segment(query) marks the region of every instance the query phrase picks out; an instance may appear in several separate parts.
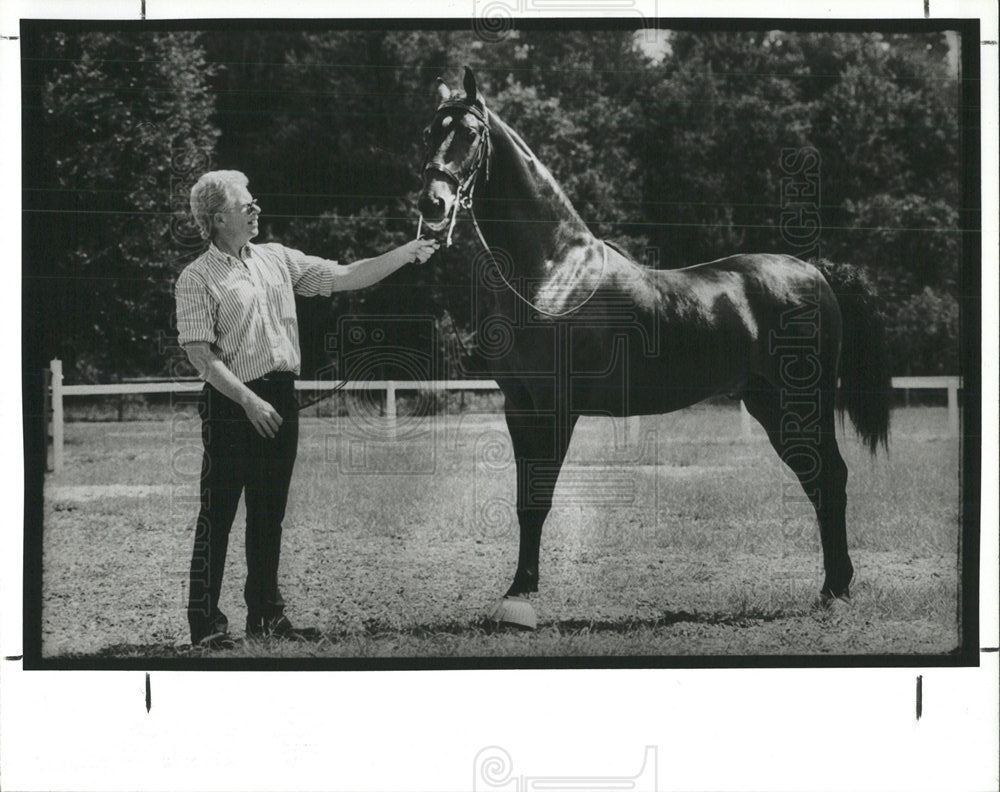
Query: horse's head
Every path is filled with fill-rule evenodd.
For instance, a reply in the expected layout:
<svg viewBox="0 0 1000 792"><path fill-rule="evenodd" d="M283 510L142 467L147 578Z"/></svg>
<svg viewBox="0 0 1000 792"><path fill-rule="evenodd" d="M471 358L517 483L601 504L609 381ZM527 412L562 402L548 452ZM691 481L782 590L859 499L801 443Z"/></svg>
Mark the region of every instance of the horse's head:
<svg viewBox="0 0 1000 792"><path fill-rule="evenodd" d="M424 226L435 234L444 234L460 205L468 205L480 171L485 170L488 176L489 147L489 122L485 102L477 89L474 74L466 67L464 79L464 97L453 94L446 84L439 79L436 88L439 103L432 121L424 131L426 157L422 177L422 188L418 204Z"/></svg>

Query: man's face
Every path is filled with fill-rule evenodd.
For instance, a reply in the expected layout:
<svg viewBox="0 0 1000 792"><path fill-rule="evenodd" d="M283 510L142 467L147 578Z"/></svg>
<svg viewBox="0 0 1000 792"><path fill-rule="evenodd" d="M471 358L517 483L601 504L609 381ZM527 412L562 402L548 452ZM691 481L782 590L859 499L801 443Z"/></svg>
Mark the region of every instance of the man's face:
<svg viewBox="0 0 1000 792"><path fill-rule="evenodd" d="M234 240L248 241L258 235L258 221L260 214L260 209L247 188L243 186L231 191L230 207L219 214L219 228Z"/></svg>

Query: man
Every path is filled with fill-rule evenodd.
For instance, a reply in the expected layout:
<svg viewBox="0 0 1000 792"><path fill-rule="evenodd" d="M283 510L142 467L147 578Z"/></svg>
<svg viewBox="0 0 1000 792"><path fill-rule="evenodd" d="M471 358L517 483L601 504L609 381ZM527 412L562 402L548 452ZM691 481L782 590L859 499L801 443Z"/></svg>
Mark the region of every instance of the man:
<svg viewBox="0 0 1000 792"><path fill-rule="evenodd" d="M245 491L247 578L244 593L247 606L246 635L305 641L319 636L314 628L294 628L286 616L277 581L283 518L297 449L298 415L293 383L301 365L294 294L327 296L333 291L360 289L378 282L411 261L425 262L438 247L433 240L414 240L379 257L343 265L273 243L258 245L249 243L257 234L260 208L247 189L248 177L237 171L212 171L201 176L190 192L191 212L203 236L210 242L208 250L185 268L175 284L179 342L206 383L201 400L203 454L200 506L191 565L188 617L193 645L209 648L232 648L227 618L218 607L229 534L241 494Z"/></svg>

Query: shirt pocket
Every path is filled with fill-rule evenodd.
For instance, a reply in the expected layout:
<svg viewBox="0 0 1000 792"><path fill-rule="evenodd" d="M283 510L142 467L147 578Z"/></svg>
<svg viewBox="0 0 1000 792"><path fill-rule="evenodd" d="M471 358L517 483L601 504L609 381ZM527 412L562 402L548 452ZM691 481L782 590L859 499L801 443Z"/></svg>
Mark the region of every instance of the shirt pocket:
<svg viewBox="0 0 1000 792"><path fill-rule="evenodd" d="M296 316L295 304L293 292L289 284L282 282L277 283L268 283L266 286L268 303L281 320L285 322L295 320Z"/></svg>

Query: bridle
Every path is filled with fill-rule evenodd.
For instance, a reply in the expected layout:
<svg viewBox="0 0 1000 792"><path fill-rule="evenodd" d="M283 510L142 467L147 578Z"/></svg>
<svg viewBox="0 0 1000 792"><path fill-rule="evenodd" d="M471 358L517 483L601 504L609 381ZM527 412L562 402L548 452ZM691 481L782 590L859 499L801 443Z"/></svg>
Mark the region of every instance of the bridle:
<svg viewBox="0 0 1000 792"><path fill-rule="evenodd" d="M473 195L480 172L485 171L485 181L489 179L491 146L489 121L486 111L478 106L461 100L446 100L439 105L438 110L456 108L472 115L481 122L483 131L476 148L457 170L445 160L444 155L450 144L450 136L446 136L435 152L424 163L422 173L439 172L451 179L457 186L444 247L450 247L459 207L468 211L480 243L489 256L504 284L523 302L538 313L554 318L561 317L580 309L594 296L601 283L607 263L607 245L601 240L603 257L601 274L591 292L580 304L561 312L550 312L540 308L525 297L507 280L492 254L489 246L484 238L473 210ZM418 212L417 239L421 237L423 215ZM468 163L468 173L463 177L462 172Z"/></svg>
<svg viewBox="0 0 1000 792"><path fill-rule="evenodd" d="M439 105L438 110L455 108L472 115L480 121L483 130L475 150L457 169L445 160L445 153L450 144L450 136L446 136L435 153L426 160L421 173L436 172L444 174L457 185L456 196L452 210L445 242L445 247L451 247L452 235L459 207L472 211L472 199L478 177L485 163L485 180L489 180L489 166L491 149L489 120L485 111L478 106L457 100L448 100ZM420 238L422 227L422 214L418 214L418 223L417 238ZM462 172L468 168L467 175L463 177Z"/></svg>

